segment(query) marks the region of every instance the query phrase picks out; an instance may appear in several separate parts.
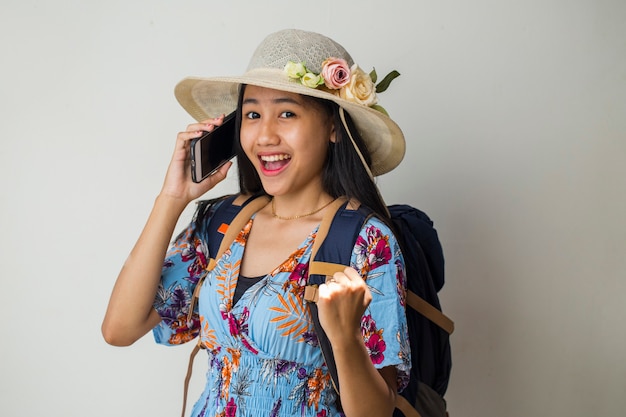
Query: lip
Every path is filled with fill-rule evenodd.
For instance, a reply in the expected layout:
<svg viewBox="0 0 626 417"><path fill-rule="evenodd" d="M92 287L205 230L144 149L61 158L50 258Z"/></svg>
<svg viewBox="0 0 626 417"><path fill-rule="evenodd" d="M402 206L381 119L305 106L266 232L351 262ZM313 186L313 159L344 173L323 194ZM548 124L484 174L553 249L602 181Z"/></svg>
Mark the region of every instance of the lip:
<svg viewBox="0 0 626 417"><path fill-rule="evenodd" d="M284 171L290 164L291 160L291 156L286 153L272 152L274 153L261 153L257 155L259 163L259 168L262 174L266 176L274 176L278 175ZM280 161L287 161L278 168L274 169L267 169L267 162L277 162Z"/></svg>

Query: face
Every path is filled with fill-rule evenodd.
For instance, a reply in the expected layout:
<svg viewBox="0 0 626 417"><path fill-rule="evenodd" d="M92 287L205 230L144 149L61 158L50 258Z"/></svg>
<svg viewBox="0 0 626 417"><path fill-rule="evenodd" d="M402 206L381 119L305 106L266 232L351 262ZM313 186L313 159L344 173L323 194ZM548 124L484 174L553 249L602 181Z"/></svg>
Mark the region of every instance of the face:
<svg viewBox="0 0 626 417"><path fill-rule="evenodd" d="M335 140L334 126L331 119L321 104L307 97L297 94L248 85L245 90L242 105L242 120L240 139L242 148L258 172L266 192L273 196L286 195L296 195L300 193L318 193L322 191L321 176L329 144Z"/></svg>

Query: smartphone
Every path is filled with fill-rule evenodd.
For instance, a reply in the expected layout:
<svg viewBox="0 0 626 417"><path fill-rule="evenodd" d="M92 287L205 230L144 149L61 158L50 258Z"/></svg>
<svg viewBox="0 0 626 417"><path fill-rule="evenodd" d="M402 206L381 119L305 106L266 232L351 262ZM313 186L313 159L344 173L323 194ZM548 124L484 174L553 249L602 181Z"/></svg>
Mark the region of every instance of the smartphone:
<svg viewBox="0 0 626 417"><path fill-rule="evenodd" d="M235 111L225 117L222 124L211 131L192 141L191 146L191 162L192 180L197 184L215 172L225 163L235 156Z"/></svg>

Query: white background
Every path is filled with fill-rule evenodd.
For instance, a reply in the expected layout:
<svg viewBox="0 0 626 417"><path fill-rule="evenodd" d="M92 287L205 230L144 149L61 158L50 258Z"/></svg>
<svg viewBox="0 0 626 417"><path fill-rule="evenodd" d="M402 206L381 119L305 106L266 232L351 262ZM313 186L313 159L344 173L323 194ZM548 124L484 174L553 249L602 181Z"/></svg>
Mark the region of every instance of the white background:
<svg viewBox="0 0 626 417"><path fill-rule="evenodd" d="M342 43L363 68L385 74L395 68L402 74L379 99L407 134L407 154L402 166L378 180L388 203L407 202L427 211L436 223L446 253L448 282L440 295L446 312L455 319L453 375L447 395L451 417L623 416L626 405L626 8L624 0L480 0L396 1L346 0L342 2L153 0L69 1L4 0L0 1L0 234L0 341L0 416L178 416L183 378L190 346L170 349L155 345L149 335L127 349L106 346L99 328L114 280L142 227L159 190L177 132L192 122L173 97L173 85L185 76L242 74L256 45L268 33L288 27L319 31ZM203 383L202 360L198 358L191 403ZM214 195L236 190L234 174Z"/></svg>

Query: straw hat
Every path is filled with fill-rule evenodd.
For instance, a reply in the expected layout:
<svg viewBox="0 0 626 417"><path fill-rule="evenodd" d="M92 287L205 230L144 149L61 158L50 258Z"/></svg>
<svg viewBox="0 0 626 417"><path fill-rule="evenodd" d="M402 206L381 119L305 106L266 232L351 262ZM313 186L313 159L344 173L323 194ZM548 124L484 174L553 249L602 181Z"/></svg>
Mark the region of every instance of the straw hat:
<svg viewBox="0 0 626 417"><path fill-rule="evenodd" d="M257 48L245 73L241 76L204 78L196 77L185 78L175 87L175 96L184 109L198 121L230 113L236 109L240 84L247 84L321 98L335 102L350 115L359 133L365 142L372 159L371 172L375 177L393 170L402 161L405 151L405 141L401 129L378 105L371 78L355 65L352 58L343 47L331 39L320 34L293 29L287 29L268 35Z"/></svg>

